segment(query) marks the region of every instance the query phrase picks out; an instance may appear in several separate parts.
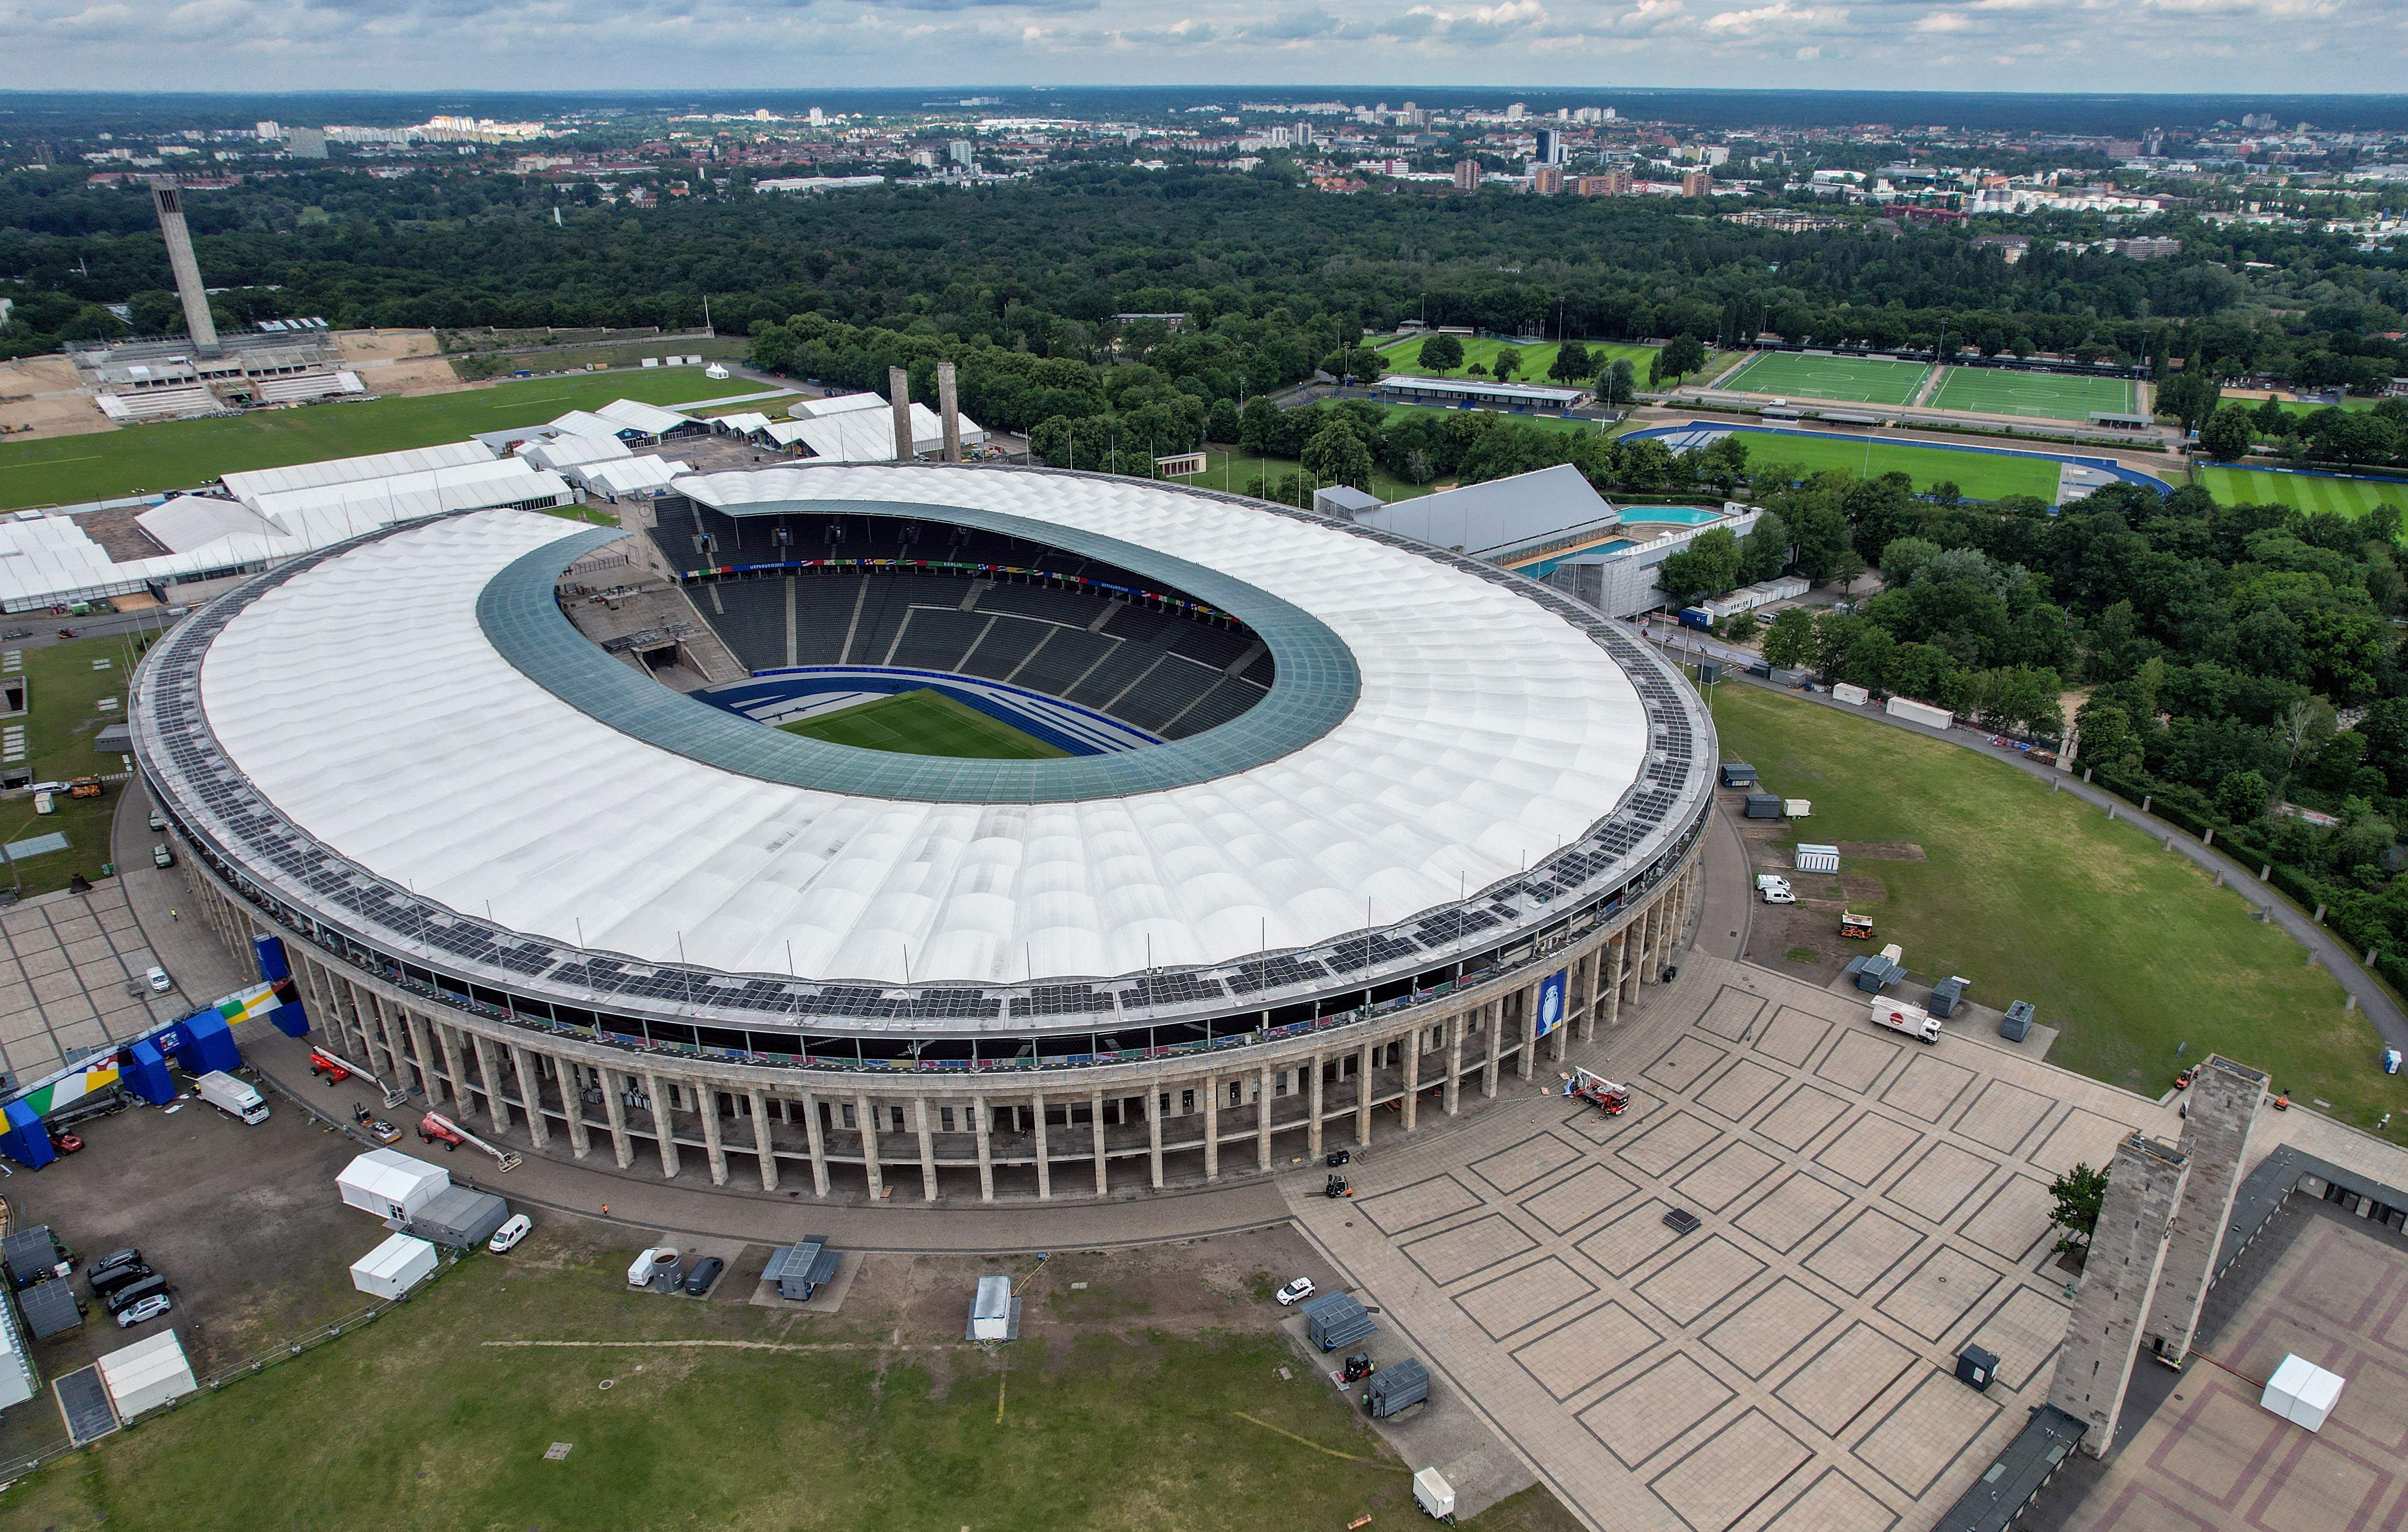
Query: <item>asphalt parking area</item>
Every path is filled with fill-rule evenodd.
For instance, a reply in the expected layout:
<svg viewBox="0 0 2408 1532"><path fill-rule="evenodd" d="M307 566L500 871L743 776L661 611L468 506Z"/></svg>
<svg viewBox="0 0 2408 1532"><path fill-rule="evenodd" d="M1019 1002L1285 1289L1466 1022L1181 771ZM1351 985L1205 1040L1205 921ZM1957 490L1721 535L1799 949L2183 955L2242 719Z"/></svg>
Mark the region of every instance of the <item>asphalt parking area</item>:
<svg viewBox="0 0 2408 1532"><path fill-rule="evenodd" d="M359 1148L270 1091L270 1117L247 1126L189 1098L177 1110L138 1105L78 1126L87 1147L37 1172L18 1171L0 1184L16 1227L48 1224L80 1257L73 1284L91 1308L79 1329L32 1343L45 1395L0 1416L0 1458L19 1456L64 1438L65 1429L47 1393L48 1382L104 1353L172 1326L198 1375L205 1376L369 1303L350 1282L349 1265L388 1235L380 1221L341 1204L334 1179ZM80 1263L130 1244L173 1283L174 1310L131 1330L121 1330L88 1293Z"/></svg>

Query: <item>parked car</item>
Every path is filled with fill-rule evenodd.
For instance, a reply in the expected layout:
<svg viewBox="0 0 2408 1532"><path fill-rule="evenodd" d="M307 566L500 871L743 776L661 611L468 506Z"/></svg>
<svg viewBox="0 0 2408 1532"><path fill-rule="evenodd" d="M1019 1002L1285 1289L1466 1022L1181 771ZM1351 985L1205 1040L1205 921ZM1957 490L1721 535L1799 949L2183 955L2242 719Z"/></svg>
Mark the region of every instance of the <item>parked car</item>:
<svg viewBox="0 0 2408 1532"><path fill-rule="evenodd" d="M112 1315L121 1313L151 1296L166 1294L167 1286L166 1278L144 1267L146 1274L138 1280L115 1287L103 1300L105 1306Z"/></svg>
<svg viewBox="0 0 2408 1532"><path fill-rule="evenodd" d="M94 1296L106 1300L123 1288L156 1276L153 1268L137 1258L134 1262L110 1267L89 1277L90 1286Z"/></svg>
<svg viewBox="0 0 2408 1532"><path fill-rule="evenodd" d="M129 1328L169 1312L173 1307L172 1296L164 1291L148 1296L116 1313L116 1323L122 1328Z"/></svg>
<svg viewBox="0 0 2408 1532"><path fill-rule="evenodd" d="M695 1263L683 1281L683 1291L686 1296L700 1297L706 1296L724 1269L725 1262L718 1256L707 1256Z"/></svg>
<svg viewBox="0 0 2408 1532"><path fill-rule="evenodd" d="M512 1249L531 1232L533 1223L527 1214L514 1215L497 1228L489 1240L488 1249L494 1253L503 1253Z"/></svg>
<svg viewBox="0 0 2408 1532"><path fill-rule="evenodd" d="M1279 1290L1276 1296L1280 1306L1289 1306L1312 1297L1317 1289L1312 1280L1302 1277L1294 1280Z"/></svg>
<svg viewBox="0 0 2408 1532"><path fill-rule="evenodd" d="M105 1274L123 1267L137 1265L141 1262L141 1253L138 1247L126 1247L109 1253L96 1259L88 1266L86 1273L88 1280L96 1280Z"/></svg>
<svg viewBox="0 0 2408 1532"><path fill-rule="evenodd" d="M173 981L163 966L151 966L146 972L145 981L150 990L154 993L165 993L173 989Z"/></svg>
<svg viewBox="0 0 2408 1532"><path fill-rule="evenodd" d="M163 842L154 846L152 856L154 866L163 868L171 867L175 865L175 857L169 846Z"/></svg>
<svg viewBox="0 0 2408 1532"><path fill-rule="evenodd" d="M148 820L148 827L154 832L163 832L167 828L163 813L155 808L149 811Z"/></svg>
<svg viewBox="0 0 2408 1532"><path fill-rule="evenodd" d="M0 641L12 641L30 638L33 635L31 630L17 628L0 632Z"/></svg>
<svg viewBox="0 0 2408 1532"><path fill-rule="evenodd" d="M2401 1073L2402 1059L2401 1052L2395 1048L2387 1048L2383 1052L2381 1062L2385 1073L2394 1075Z"/></svg>

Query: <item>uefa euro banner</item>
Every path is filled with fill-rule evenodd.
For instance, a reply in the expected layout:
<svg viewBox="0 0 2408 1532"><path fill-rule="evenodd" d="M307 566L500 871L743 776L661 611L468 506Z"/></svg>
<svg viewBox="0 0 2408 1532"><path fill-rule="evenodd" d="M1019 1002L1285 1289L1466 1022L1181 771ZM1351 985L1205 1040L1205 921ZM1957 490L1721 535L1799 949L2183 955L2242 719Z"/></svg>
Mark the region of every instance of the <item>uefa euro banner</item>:
<svg viewBox="0 0 2408 1532"><path fill-rule="evenodd" d="M1543 1038L1557 1028L1564 1021L1566 1009L1568 970L1559 970L1541 981L1532 1038Z"/></svg>

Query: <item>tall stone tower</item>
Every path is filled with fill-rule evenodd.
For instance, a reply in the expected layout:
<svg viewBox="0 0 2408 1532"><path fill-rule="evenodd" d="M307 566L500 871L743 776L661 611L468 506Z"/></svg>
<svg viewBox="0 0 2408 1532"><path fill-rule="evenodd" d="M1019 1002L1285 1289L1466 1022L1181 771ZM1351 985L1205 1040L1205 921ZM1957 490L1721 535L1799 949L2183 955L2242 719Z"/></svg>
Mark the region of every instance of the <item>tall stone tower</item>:
<svg viewBox="0 0 2408 1532"><path fill-rule="evenodd" d="M2110 1447L2142 1337L2143 1314L2157 1289L2166 1253L2170 1228L2190 1168L2181 1153L2135 1133L2118 1145L2109 1167L2107 1187L2049 1396L2050 1404L2087 1425L2082 1449L2094 1457L2103 1456Z"/></svg>
<svg viewBox="0 0 2408 1532"><path fill-rule="evenodd" d="M2190 1169L2173 1219L2161 1276L2143 1326L2143 1337L2167 1360L2179 1363L2188 1353L2246 1158L2252 1127L2269 1081L2265 1073L2213 1054L2194 1072L2179 1149Z"/></svg>
<svg viewBox="0 0 2408 1532"><path fill-rule="evenodd" d="M191 338L201 352L213 355L221 350L180 203L180 187L154 181L150 188L156 214L160 223Z"/></svg>

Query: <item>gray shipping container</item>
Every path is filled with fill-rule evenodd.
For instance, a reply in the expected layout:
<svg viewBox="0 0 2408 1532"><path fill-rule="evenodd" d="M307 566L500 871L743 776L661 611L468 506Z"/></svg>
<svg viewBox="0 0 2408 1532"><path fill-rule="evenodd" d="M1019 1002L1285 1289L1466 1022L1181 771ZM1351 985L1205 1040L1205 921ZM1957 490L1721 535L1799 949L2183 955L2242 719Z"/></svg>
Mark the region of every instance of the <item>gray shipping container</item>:
<svg viewBox="0 0 2408 1532"><path fill-rule="evenodd" d="M1931 1014L1944 1019L1952 1016L1962 1001L1964 992L1971 982L1960 976L1953 976L1933 985L1928 1008Z"/></svg>
<svg viewBox="0 0 2408 1532"><path fill-rule="evenodd" d="M1364 1392L1363 1402L1368 1412L1376 1419L1392 1416L1413 1405L1425 1402L1429 1395L1428 1375L1426 1367L1416 1359L1409 1358L1385 1367L1373 1375Z"/></svg>
<svg viewBox="0 0 2408 1532"><path fill-rule="evenodd" d="M1768 794L1749 794L1745 801L1744 817L1751 820L1778 820L1784 817L1784 800L1778 795Z"/></svg>
<svg viewBox="0 0 2408 1532"><path fill-rule="evenodd" d="M1377 1332L1379 1327L1357 1299L1347 1294L1328 1294L1313 1299L1302 1306L1308 1324L1308 1337L1320 1352L1327 1353L1344 1345L1351 1345Z"/></svg>
<svg viewBox="0 0 2408 1532"><path fill-rule="evenodd" d="M2009 1040L2021 1041L2027 1038L2035 1019L2036 1009L2031 1002L2019 1000L2012 1003L2003 1015L1999 1026L2000 1035Z"/></svg>
<svg viewBox="0 0 2408 1532"><path fill-rule="evenodd" d="M407 1233L436 1244L459 1249L480 1248L510 1215L506 1201L496 1195L453 1184L437 1195L408 1223Z"/></svg>
<svg viewBox="0 0 2408 1532"><path fill-rule="evenodd" d="M1731 762L1723 764L1720 767L1720 780L1723 787L1736 787L1754 786L1756 780L1756 767L1746 763Z"/></svg>

